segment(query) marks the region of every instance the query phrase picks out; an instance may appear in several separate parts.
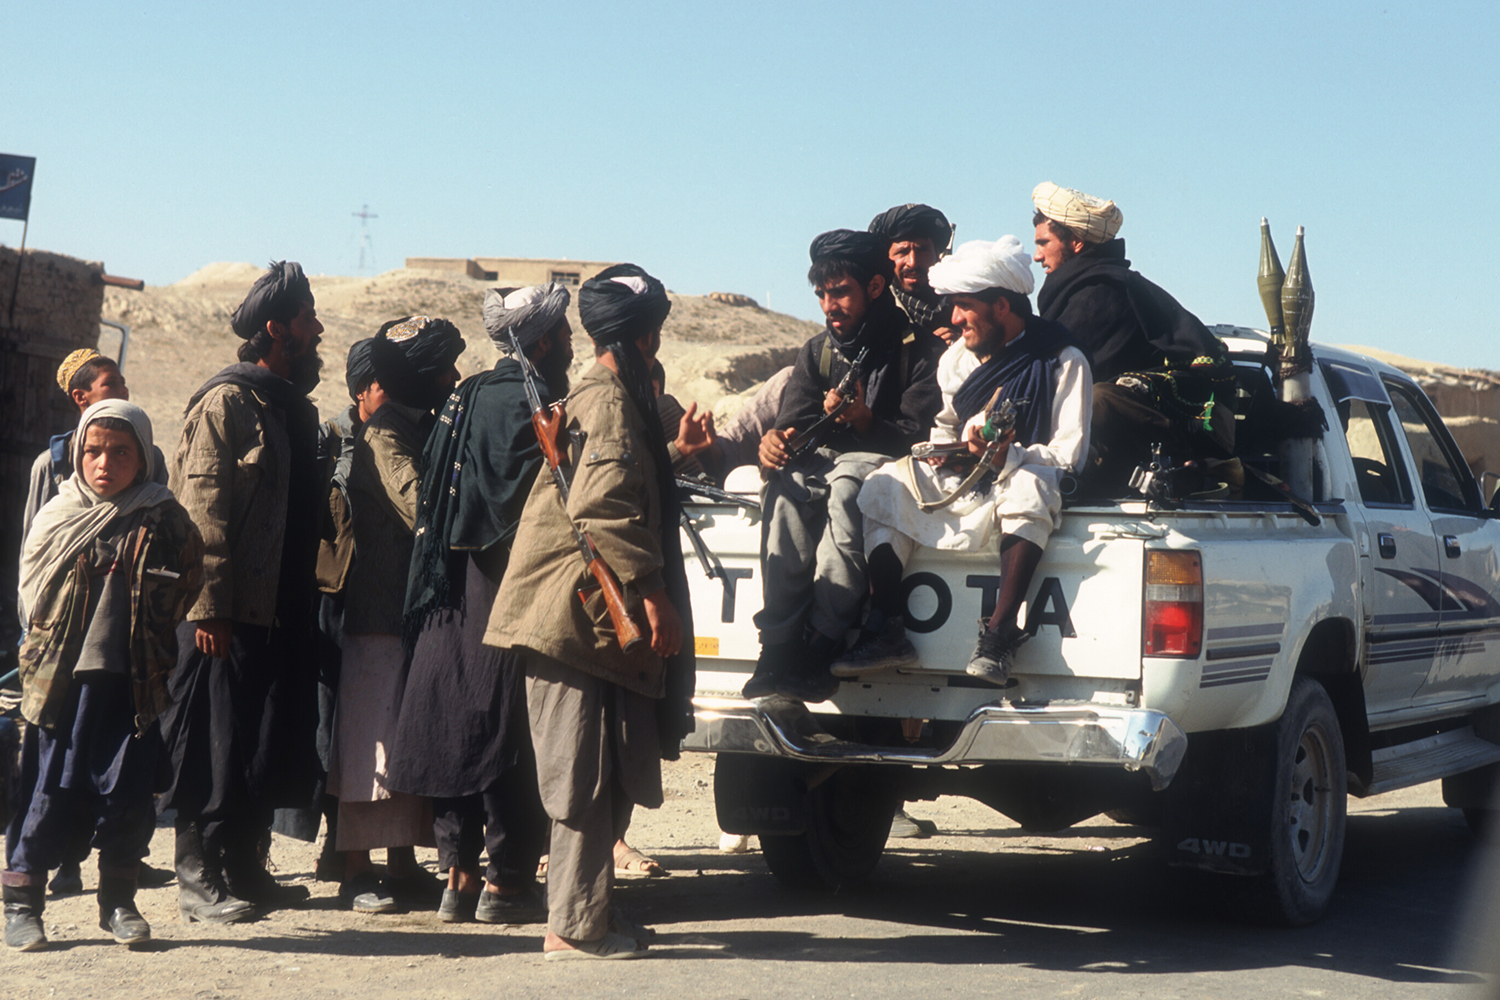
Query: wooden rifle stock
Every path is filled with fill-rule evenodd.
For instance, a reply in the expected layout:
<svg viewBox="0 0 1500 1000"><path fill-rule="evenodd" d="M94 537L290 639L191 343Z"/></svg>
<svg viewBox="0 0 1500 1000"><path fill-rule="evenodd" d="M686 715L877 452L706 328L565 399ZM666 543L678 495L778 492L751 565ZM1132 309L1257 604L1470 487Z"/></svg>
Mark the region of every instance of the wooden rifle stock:
<svg viewBox="0 0 1500 1000"><path fill-rule="evenodd" d="M587 567L602 594L620 645L625 652L630 653L646 641L645 634L625 606L623 590L615 574L595 548L592 538L585 532L580 532L581 543L587 550ZM578 591L580 601L586 601L589 596L589 588Z"/></svg>
<svg viewBox="0 0 1500 1000"><path fill-rule="evenodd" d="M534 431L545 460L557 486L567 519L587 568L602 594L620 646L627 653L632 653L646 641L644 632L626 608L623 590L617 576L601 555L591 537L579 528L566 511L570 493L568 481L562 472L563 456L560 441L566 422L565 402L559 401L547 406L541 404L539 395L535 395L531 418ZM532 371L519 345L513 342L528 384L529 396L536 394ZM577 592L581 602L587 602L593 588L584 588Z"/></svg>

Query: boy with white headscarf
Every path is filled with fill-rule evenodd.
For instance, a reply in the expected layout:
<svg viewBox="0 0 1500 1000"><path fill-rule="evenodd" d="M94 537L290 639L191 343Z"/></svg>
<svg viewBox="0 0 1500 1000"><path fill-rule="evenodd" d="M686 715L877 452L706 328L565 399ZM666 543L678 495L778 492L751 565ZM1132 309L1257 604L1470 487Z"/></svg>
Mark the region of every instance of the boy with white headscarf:
<svg viewBox="0 0 1500 1000"><path fill-rule="evenodd" d="M900 597L903 568L918 544L957 552L988 549L996 528L1002 573L998 597L966 673L1007 687L1014 653L1026 635L1015 619L1047 540L1059 522L1061 476L1076 468L1086 454L1091 402L1089 361L1061 326L1031 314L1029 295L1035 286L1029 259L1016 237L1007 235L995 242L970 241L930 269L929 280L952 304L952 325L962 333L941 358L937 375L943 403L929 442L966 446L955 460L906 458L882 467L863 484L859 498L872 591L871 610L859 642L833 665L834 675L848 677L915 664L918 655L906 635ZM992 444L984 435L992 405L1007 398L1015 407L1015 424ZM969 457L991 455L990 467L966 489ZM941 508L923 510L923 505L960 493Z"/></svg>
<svg viewBox="0 0 1500 1000"><path fill-rule="evenodd" d="M36 516L22 549L21 590L31 626L19 652L23 689L22 713L29 722L21 760L28 798L6 828L7 869L2 876L7 946L34 951L48 944L41 920L47 871L60 861L81 813L92 819L99 853L100 927L131 947L150 939L150 929L133 904L140 866L155 827L154 784L161 744L157 720L170 702L166 679L176 660L176 628L201 590L204 543L198 530L168 488L153 481L155 460L150 421L140 408L120 399L107 399L88 406L72 439L72 474Z"/></svg>

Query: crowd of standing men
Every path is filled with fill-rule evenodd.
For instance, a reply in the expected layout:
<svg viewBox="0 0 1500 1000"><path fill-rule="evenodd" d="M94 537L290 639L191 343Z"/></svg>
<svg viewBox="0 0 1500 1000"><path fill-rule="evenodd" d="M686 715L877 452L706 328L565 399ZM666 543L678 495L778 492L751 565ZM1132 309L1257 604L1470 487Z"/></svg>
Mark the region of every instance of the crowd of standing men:
<svg viewBox="0 0 1500 1000"><path fill-rule="evenodd" d="M609 267L580 286L577 307L596 359L573 385L569 289L555 284L487 292L482 322L503 358L458 385L461 332L447 318L402 316L350 349L345 370L350 407L323 423L307 395L320 382L320 324L311 287L297 263L274 262L232 316L240 358L194 392L170 463L112 361L87 351L66 359L57 379L81 410L80 424L36 460L22 558L23 799L6 829L5 942L24 951L47 946L42 920L49 871L73 878L90 845L98 849L100 926L129 946L151 938L134 901L158 808L175 813L175 865L182 919L227 924L307 897L266 870L272 829L311 841L327 821L318 877L338 880L344 904L362 914L431 905L445 921L544 922L547 959L637 957L655 935L610 905L616 869L660 870L624 841L633 807L662 804L661 767L692 730L693 630L679 531L681 472L721 480L737 464L758 463L764 476L762 654L744 696L827 700L841 680L914 662L899 599L902 569L917 545L997 552L1003 583L967 672L1003 688L1024 633L1016 614L1059 513L1063 475L1081 472L1104 491L1150 439L1225 455L1232 444L1209 433L1223 351L1191 314L1128 267L1114 203L1044 184L1035 191L1036 259L1049 276L1032 311L1032 261L1015 237L965 243L949 254L952 226L927 205L896 206L861 231L835 230L813 240L809 276L828 324L726 429L667 396L657 355L671 302L661 281L630 263ZM416 862L416 846L436 847L444 883Z"/></svg>

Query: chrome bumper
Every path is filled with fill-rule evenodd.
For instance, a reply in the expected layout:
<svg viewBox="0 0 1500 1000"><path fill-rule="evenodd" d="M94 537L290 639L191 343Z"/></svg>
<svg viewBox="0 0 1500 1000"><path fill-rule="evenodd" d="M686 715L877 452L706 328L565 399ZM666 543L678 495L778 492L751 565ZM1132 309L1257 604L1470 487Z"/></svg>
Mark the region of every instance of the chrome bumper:
<svg viewBox="0 0 1500 1000"><path fill-rule="evenodd" d="M682 744L685 751L751 753L817 763L846 762L921 765L1011 763L1060 763L1113 766L1146 773L1156 791L1169 785L1184 755L1188 738L1170 718L1158 711L1121 709L1082 703L1050 704L1036 707L991 705L978 707L965 721L959 736L946 749L899 749L848 742L828 735L802 703L778 697L755 700L703 697L694 699L697 726Z"/></svg>

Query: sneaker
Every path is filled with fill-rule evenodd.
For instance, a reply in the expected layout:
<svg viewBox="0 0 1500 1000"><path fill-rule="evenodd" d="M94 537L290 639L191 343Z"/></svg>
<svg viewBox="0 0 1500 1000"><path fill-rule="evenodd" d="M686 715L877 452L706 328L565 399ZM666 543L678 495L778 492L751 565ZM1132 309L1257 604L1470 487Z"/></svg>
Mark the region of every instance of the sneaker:
<svg viewBox="0 0 1500 1000"><path fill-rule="evenodd" d="M1011 678L1015 652L1027 636L1024 632L1013 627L1005 630L986 630L981 633L975 652L964 671L970 676L978 678L1000 687L1014 686L1016 682Z"/></svg>
<svg viewBox="0 0 1500 1000"><path fill-rule="evenodd" d="M910 817L903 809L898 809L894 816L889 835L890 838L906 839L910 838L925 839L935 834L937 830L936 824L929 820Z"/></svg>
<svg viewBox="0 0 1500 1000"><path fill-rule="evenodd" d="M439 919L445 922L460 923L474 919L476 909L479 902L480 893L462 893L452 888L445 888L437 912Z"/></svg>
<svg viewBox="0 0 1500 1000"><path fill-rule="evenodd" d="M842 648L842 642L815 633L810 641L789 651L790 670L786 670L777 681L775 689L776 693L790 699L811 703L825 702L839 690L839 680L830 673L829 667Z"/></svg>
<svg viewBox="0 0 1500 1000"><path fill-rule="evenodd" d="M364 871L340 885L339 898L355 913L379 914L394 913L399 908L396 900L382 884L372 871Z"/></svg>
<svg viewBox="0 0 1500 1000"><path fill-rule="evenodd" d="M846 678L913 665L919 662L917 651L907 636L902 616L893 616L882 621L876 630L862 632L854 647L834 660L830 668L831 675L838 678Z"/></svg>
<svg viewBox="0 0 1500 1000"><path fill-rule="evenodd" d="M548 918L548 908L544 892L534 885L517 894L502 895L485 890L480 893L475 915L477 922L492 924L521 924L546 922Z"/></svg>

